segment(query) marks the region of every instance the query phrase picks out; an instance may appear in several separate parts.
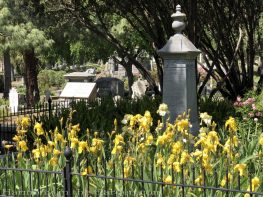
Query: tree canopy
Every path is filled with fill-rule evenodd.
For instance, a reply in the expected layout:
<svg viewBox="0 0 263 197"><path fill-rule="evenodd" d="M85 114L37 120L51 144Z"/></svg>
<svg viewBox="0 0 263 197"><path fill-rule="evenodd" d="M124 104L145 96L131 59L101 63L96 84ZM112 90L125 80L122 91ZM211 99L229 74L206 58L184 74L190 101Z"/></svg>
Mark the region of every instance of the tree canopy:
<svg viewBox="0 0 263 197"><path fill-rule="evenodd" d="M259 25L259 19L263 3L259 0L254 1L246 0L239 1L235 0L231 1L225 0L221 0L217 1L198 1L198 26L199 26L197 35L198 39L198 45L201 49L209 58L205 60L209 69L205 68L208 73L207 77L211 76L217 81L217 86L213 92L220 91L224 97L230 98L231 100L235 100L238 95L243 96L245 92L253 88L253 81L256 44L257 42L255 38L256 30Z"/></svg>
<svg viewBox="0 0 263 197"><path fill-rule="evenodd" d="M2 40L8 48L24 51L29 49L38 56L43 48L49 47L53 43L52 48L44 56L47 61L65 60L68 62L81 64L87 60L96 61L100 59L105 60L116 52L119 58L119 62L123 65L128 73L131 65L135 65L154 90L158 92L156 83L148 70L138 60L141 51L145 51L155 59L160 83L162 83L163 70L162 65L162 59L158 56L157 51L164 46L167 41L174 33L171 26L172 22L171 15L175 10L176 6L179 2L187 16L188 25L185 33L205 55L206 65L202 67L207 71L207 75L199 90L200 93L208 80L211 76L218 83L212 93L220 91L223 96L234 100L238 95L242 95L249 89L253 88L254 63L256 51L255 46L257 42L256 32L259 28L259 20L263 4L261 0L235 0L231 1L225 0L200 1L192 0L187 1L155 0L136 0L132 1L124 0L77 0L73 1L61 0L38 0L34 1L2 0L0 3L1 7L0 18L0 31Z"/></svg>
<svg viewBox="0 0 263 197"><path fill-rule="evenodd" d="M259 18L262 6L262 1L237 0L229 1L225 0L215 1L180 1L160 0L162 1L139 0L135 0L131 2L126 0L119 1L111 0L102 1L98 0L82 1L57 1L47 0L46 4L57 8L57 10L62 10L69 15L71 20L75 21L79 25L85 27L108 42L117 50L119 55L128 58L142 73L145 78L151 82L152 78L145 68L134 58L134 50L127 43L135 43L132 34L144 42L135 44L139 48L145 48L156 60L160 81L162 81L162 61L157 54L157 50L164 46L169 37L173 35L171 15L175 10L176 3L181 3L183 8L187 15L189 25L186 32L201 50L208 56L206 69L208 74L207 79L212 76L217 81L217 87L213 92L220 91L222 95L231 99L235 99L237 95L242 95L249 89L253 88L253 67L255 55L255 31L258 26ZM121 21L125 20L129 24L129 28L125 32L125 42L112 31L112 27L116 25L116 19L121 26ZM150 85L156 85L153 81ZM200 91L204 88L202 85Z"/></svg>
<svg viewBox="0 0 263 197"><path fill-rule="evenodd" d="M7 51L13 50L17 51L23 56L25 69L24 74L26 88L26 92L27 100L28 105L32 105L39 100L39 92L37 82L37 70L38 60L37 55L40 55L43 49L50 47L52 43L52 40L48 38L42 30L36 26L36 19L33 20L32 13L36 12L36 8L23 1L9 0L0 0L0 27L1 37L0 39L2 44L1 46L4 51L9 50Z"/></svg>

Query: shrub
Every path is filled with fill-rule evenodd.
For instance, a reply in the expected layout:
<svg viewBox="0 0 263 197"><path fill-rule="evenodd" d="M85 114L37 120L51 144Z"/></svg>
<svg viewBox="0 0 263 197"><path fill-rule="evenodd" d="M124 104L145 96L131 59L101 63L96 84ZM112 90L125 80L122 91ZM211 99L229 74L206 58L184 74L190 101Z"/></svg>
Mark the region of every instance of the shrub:
<svg viewBox="0 0 263 197"><path fill-rule="evenodd" d="M199 109L200 113L205 112L206 112L211 115L214 119L214 121L218 123L219 125L223 125L223 124L229 117L230 116L235 116L235 109L232 102L225 99L219 98L221 97L211 98L205 97L201 97L199 101Z"/></svg>
<svg viewBox="0 0 263 197"><path fill-rule="evenodd" d="M26 93L26 89L25 85L20 85L17 87L17 91L20 95L21 94L25 95Z"/></svg>
<svg viewBox="0 0 263 197"><path fill-rule="evenodd" d="M58 87L62 87L65 83L64 75L67 73L64 71L59 71L44 69L45 70L41 70L38 75L38 82L41 93L42 92L46 91L44 90L53 86Z"/></svg>
<svg viewBox="0 0 263 197"><path fill-rule="evenodd" d="M145 110L149 110L153 115L154 120L157 120L158 116L155 112L156 112L161 101L160 96L153 99L150 97L145 96L145 97L136 100L124 99L120 99L115 101L111 98L105 98L102 100L95 100L88 103L84 101L73 101L70 108L59 111L59 117L56 113L50 120L48 116L44 114L37 119L33 120L33 122L38 121L42 121L44 126L46 130L53 129L59 124L62 116L64 120L62 125L66 125L66 120L72 110L78 113L74 113L71 120L73 124L82 123L80 126L82 130L86 130L88 127L92 133L97 131L103 135L112 130L113 128L113 123L116 118L118 125L120 125L122 119L125 114L131 114L144 113Z"/></svg>

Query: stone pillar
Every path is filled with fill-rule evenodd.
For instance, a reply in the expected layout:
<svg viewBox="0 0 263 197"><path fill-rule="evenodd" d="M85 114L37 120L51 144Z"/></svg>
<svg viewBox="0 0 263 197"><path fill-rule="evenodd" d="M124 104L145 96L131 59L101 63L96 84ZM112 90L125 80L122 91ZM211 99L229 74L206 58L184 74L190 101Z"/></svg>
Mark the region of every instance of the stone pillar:
<svg viewBox="0 0 263 197"><path fill-rule="evenodd" d="M198 114L197 101L196 78L196 63L195 59L200 52L181 32L184 30L185 26L184 20L187 16L183 13L181 13L181 6L177 5L176 9L176 13L172 14L173 22L172 27L175 31L175 35L171 37L163 48L158 51L158 54L163 58L164 62L163 90L163 103L167 104L169 108L171 117L170 121L173 123L177 116L190 109L190 119L192 126L191 130L192 134L197 135L199 128Z"/></svg>

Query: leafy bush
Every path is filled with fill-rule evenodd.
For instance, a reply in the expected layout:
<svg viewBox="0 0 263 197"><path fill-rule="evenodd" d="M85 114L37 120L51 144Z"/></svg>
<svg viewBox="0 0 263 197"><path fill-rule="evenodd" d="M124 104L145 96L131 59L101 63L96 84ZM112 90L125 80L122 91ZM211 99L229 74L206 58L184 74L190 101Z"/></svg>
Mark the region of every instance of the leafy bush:
<svg viewBox="0 0 263 197"><path fill-rule="evenodd" d="M6 114L9 108L9 101L5 99L2 99L1 97L0 102L0 118L2 118L3 114Z"/></svg>
<svg viewBox="0 0 263 197"><path fill-rule="evenodd" d="M9 105L9 101L5 99L1 98L0 99L0 106L5 106Z"/></svg>
<svg viewBox="0 0 263 197"><path fill-rule="evenodd" d="M26 88L25 85L19 85L17 88L17 92L20 94L24 94L25 96L26 92Z"/></svg>
<svg viewBox="0 0 263 197"><path fill-rule="evenodd" d="M64 85L65 84L65 80L64 75L67 73L64 71L59 71L44 69L45 70L41 70L38 75L38 84L41 92L44 92L44 90L51 87L51 86L60 87Z"/></svg>
<svg viewBox="0 0 263 197"><path fill-rule="evenodd" d="M59 113L58 117L56 113L50 120L47 115L43 115L39 117L39 121L43 122L46 130L53 129L60 124L60 118L63 117L65 126L66 120L72 110L77 112L73 114L72 119L72 123L75 124L81 122L81 130L85 130L89 128L91 132L99 132L105 135L113 129L113 123L115 118L120 126L122 118L126 114L131 114L144 113L145 110L149 110L153 115L154 120L157 120L158 116L157 116L156 112L161 101L160 97L153 99L146 96L138 100L120 99L115 101L111 98L106 98L101 101L97 100L86 103L85 101L81 101L77 102L73 101L71 104L71 108L67 109L62 109Z"/></svg>
<svg viewBox="0 0 263 197"><path fill-rule="evenodd" d="M236 112L236 116L238 121L239 127L241 128L240 133L241 135L245 135L249 138L248 139L250 143L249 136L254 135L255 135L255 128L259 129L257 130L262 130L263 122L263 112L262 99L262 95L258 95L254 92L256 91L251 91L246 94L244 98L238 97L234 104Z"/></svg>
<svg viewBox="0 0 263 197"><path fill-rule="evenodd" d="M220 125L224 125L223 124L229 117L230 116L235 116L235 109L232 103L232 102L229 101L225 99L219 98L221 97L211 98L213 99L206 97L201 97L201 98L199 101L199 109L200 113L205 112L206 112L212 116L215 122L216 122Z"/></svg>

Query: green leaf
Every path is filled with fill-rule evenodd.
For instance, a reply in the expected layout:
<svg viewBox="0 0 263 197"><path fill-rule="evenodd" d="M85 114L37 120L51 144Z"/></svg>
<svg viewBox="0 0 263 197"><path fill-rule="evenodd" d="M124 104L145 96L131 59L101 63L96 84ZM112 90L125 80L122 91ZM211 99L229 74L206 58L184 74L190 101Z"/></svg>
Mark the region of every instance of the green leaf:
<svg viewBox="0 0 263 197"><path fill-rule="evenodd" d="M259 156L253 155L251 155L247 157L240 160L240 163L245 163L250 160L255 159Z"/></svg>

